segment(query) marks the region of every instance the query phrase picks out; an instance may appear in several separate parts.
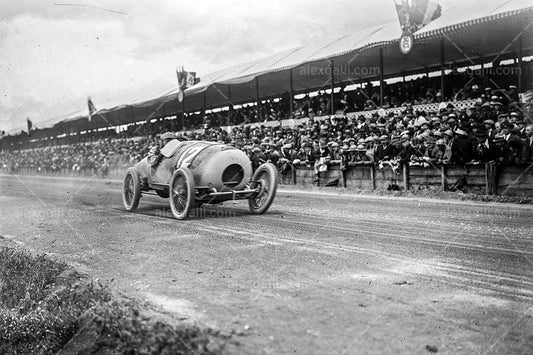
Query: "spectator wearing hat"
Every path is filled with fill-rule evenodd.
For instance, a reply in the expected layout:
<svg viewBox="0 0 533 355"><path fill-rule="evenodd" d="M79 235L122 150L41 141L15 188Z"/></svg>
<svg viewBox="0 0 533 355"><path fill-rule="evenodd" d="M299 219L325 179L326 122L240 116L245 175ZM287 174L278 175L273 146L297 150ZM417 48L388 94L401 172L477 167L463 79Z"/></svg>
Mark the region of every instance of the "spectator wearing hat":
<svg viewBox="0 0 533 355"><path fill-rule="evenodd" d="M431 150L430 154L430 158L436 163L441 164L447 164L449 161L447 157L446 156L446 143L444 139L438 139L436 142L435 147Z"/></svg>
<svg viewBox="0 0 533 355"><path fill-rule="evenodd" d="M525 163L528 158L528 148L521 138L514 131L514 126L508 121L503 121L501 124L501 133L507 142L508 147L509 151L508 153L509 155L505 161L509 164L516 164L520 165Z"/></svg>
<svg viewBox="0 0 533 355"><path fill-rule="evenodd" d="M516 117L515 124L515 128L514 130L516 135L522 139L523 140L525 140L527 138L526 131L526 127L524 119L519 117ZM513 117L513 112L512 114L511 112L511 117ZM515 112L514 114L517 115Z"/></svg>
<svg viewBox="0 0 533 355"><path fill-rule="evenodd" d="M345 166L354 166L357 160L357 146L353 141L346 150L343 150L343 156L344 154L343 162Z"/></svg>
<svg viewBox="0 0 533 355"><path fill-rule="evenodd" d="M491 143L494 137L497 133L495 129L495 123L493 120L489 119L483 121L483 124L485 128L489 142Z"/></svg>
<svg viewBox="0 0 533 355"><path fill-rule="evenodd" d="M481 96L481 92L479 88L479 85L475 84L471 86L473 87L472 88L468 95L468 98L472 99L476 99L480 97Z"/></svg>
<svg viewBox="0 0 533 355"><path fill-rule="evenodd" d="M416 154L411 144L409 135L405 134L403 134L400 138L401 145L401 149L398 153L396 157L401 165L406 164L410 161L412 156Z"/></svg>
<svg viewBox="0 0 533 355"><path fill-rule="evenodd" d="M471 161L473 156L473 142L469 136L469 132L464 129L468 128L464 125L456 129L454 139L451 148L451 163L458 164L462 165Z"/></svg>
<svg viewBox="0 0 533 355"><path fill-rule="evenodd" d="M329 150L329 164L340 164L342 159L342 152L338 143L336 142L330 142L330 144L328 144Z"/></svg>
<svg viewBox="0 0 533 355"><path fill-rule="evenodd" d="M528 155L528 148L521 139L515 139L508 141L509 151L509 156L507 160L508 164L515 165L524 165L529 158Z"/></svg>
<svg viewBox="0 0 533 355"><path fill-rule="evenodd" d="M401 136L397 134L393 134L391 137L392 153L390 157L390 159L393 159L398 156L400 151L402 150L401 137Z"/></svg>
<svg viewBox="0 0 533 355"><path fill-rule="evenodd" d="M505 138L502 134L498 134L494 137L493 141L494 145L494 156L496 163L497 163L501 165L505 165L509 163L508 158L510 157L508 143Z"/></svg>
<svg viewBox="0 0 533 355"><path fill-rule="evenodd" d="M376 146L374 158L375 161L389 160L393 156L394 150L394 148L388 135L384 134L379 137L379 144Z"/></svg>
<svg viewBox="0 0 533 355"><path fill-rule="evenodd" d="M455 131L457 125L457 121L455 117L453 115L452 117L448 116L445 127L446 130L450 129L452 132Z"/></svg>
<svg viewBox="0 0 533 355"><path fill-rule="evenodd" d="M291 169L292 163L296 158L296 152L294 148L292 143L288 143L283 145L279 151L278 156L279 157L277 163L278 171L283 174L287 174ZM272 153L271 156L272 158Z"/></svg>
<svg viewBox="0 0 533 355"><path fill-rule="evenodd" d="M374 162L375 148L375 140L374 136L370 136L366 138L365 138L364 142L366 151L366 155L369 159L370 161Z"/></svg>
<svg viewBox="0 0 533 355"><path fill-rule="evenodd" d="M361 132L369 133L369 126L366 121L366 117L363 115L359 115L357 119L357 124L356 128Z"/></svg>
<svg viewBox="0 0 533 355"><path fill-rule="evenodd" d="M413 148L414 153L411 156L410 162L419 165L419 163L424 163L428 161L429 157L427 146L423 143L423 139L420 137L416 137L411 140L411 144Z"/></svg>
<svg viewBox="0 0 533 355"><path fill-rule="evenodd" d="M520 146L522 145L522 141L520 137L513 131L514 126L508 121L503 121L501 124L501 133L505 138L506 141L510 143L513 142L517 142L516 145Z"/></svg>
<svg viewBox="0 0 533 355"><path fill-rule="evenodd" d="M509 104L513 102L519 102L519 97L518 93L517 86L513 85L510 85L508 90L505 96L510 101Z"/></svg>
<svg viewBox="0 0 533 355"><path fill-rule="evenodd" d="M489 142L486 129L484 127L480 127L475 131L475 135L476 139L474 143L473 152L473 160L476 162L483 163L488 162L495 159L492 145Z"/></svg>
<svg viewBox="0 0 533 355"><path fill-rule="evenodd" d="M353 158L353 165L371 164L372 162L372 158L367 156L367 150L364 144L358 144L356 148L356 153Z"/></svg>
<svg viewBox="0 0 533 355"><path fill-rule="evenodd" d="M250 154L250 158L253 172L255 172L259 166L266 162L267 161L267 157L264 151L258 146L256 146L251 148Z"/></svg>
<svg viewBox="0 0 533 355"><path fill-rule="evenodd" d="M529 162L533 161L533 125L531 124L530 124L526 126L525 131L526 135L525 144L527 150L526 157L526 161Z"/></svg>
<svg viewBox="0 0 533 355"><path fill-rule="evenodd" d="M307 142L303 142L296 156L296 159L303 165L307 166L308 168L314 166L314 164L316 160L319 155L318 154L315 150L312 145Z"/></svg>

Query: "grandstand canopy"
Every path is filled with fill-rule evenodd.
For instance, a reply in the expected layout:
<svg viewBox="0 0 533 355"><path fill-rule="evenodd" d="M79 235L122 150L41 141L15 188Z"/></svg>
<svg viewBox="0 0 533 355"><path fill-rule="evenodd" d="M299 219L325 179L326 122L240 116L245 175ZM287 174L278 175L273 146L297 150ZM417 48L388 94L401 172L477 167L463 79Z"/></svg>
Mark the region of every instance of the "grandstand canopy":
<svg viewBox="0 0 533 355"><path fill-rule="evenodd" d="M411 52L403 55L399 48L400 28L398 22L377 26L336 38L324 43L290 49L270 56L201 76L202 81L185 91L185 101L183 105L178 102L177 91L136 103L99 111L89 124L86 117L60 122L61 126L70 125L85 129L143 121L150 117L162 117L186 111L200 111L203 107L210 108L255 101L257 97L264 98L282 95L291 91L291 76L293 93L331 88L330 70L333 61L334 82L347 84L379 79L379 69L382 62L384 78L421 73L431 70L440 70L443 58L445 65L465 66L518 57L520 45L524 57L533 54L533 7L529 0L476 0L463 2L453 7L443 8L441 16L418 31L414 35L415 44Z"/></svg>

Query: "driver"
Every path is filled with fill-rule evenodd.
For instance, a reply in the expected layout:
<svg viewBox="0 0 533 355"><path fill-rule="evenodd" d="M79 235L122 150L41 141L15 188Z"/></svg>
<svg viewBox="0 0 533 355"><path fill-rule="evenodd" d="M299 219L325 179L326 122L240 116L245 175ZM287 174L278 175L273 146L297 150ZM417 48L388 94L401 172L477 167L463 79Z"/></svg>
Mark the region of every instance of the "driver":
<svg viewBox="0 0 533 355"><path fill-rule="evenodd" d="M168 143L172 140L176 138L175 134L171 132L165 132L160 136L161 142L161 144L152 146L148 154L148 161L150 164L152 168L156 168L162 160L163 156L161 152L161 148L162 148Z"/></svg>

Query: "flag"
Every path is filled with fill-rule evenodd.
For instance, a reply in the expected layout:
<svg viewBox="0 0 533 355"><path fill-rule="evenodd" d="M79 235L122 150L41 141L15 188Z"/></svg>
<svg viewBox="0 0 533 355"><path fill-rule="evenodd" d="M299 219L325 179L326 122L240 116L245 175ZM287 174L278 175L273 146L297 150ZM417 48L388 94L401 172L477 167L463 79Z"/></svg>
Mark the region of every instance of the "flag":
<svg viewBox="0 0 533 355"><path fill-rule="evenodd" d="M435 2L428 0L412 0L409 17L412 24L416 25L418 29L426 25L441 15L441 8L439 4Z"/></svg>
<svg viewBox="0 0 533 355"><path fill-rule="evenodd" d="M429 0L395 0L395 5L401 29L403 35L410 35L437 18L441 16L441 6L436 2Z"/></svg>
<svg viewBox="0 0 533 355"><path fill-rule="evenodd" d="M396 0L395 3L397 13L400 26L402 30L402 33L407 34L409 31L410 24L409 11L409 3L405 0Z"/></svg>
<svg viewBox="0 0 533 355"><path fill-rule="evenodd" d="M31 130L33 126L33 125L32 121L28 118L27 119L27 124L28 136L31 136Z"/></svg>
<svg viewBox="0 0 533 355"><path fill-rule="evenodd" d="M441 16L441 6L437 3L432 1L428 1L424 17L422 21L422 26L424 26Z"/></svg>
<svg viewBox="0 0 533 355"><path fill-rule="evenodd" d="M91 122L92 117L93 113L97 111L97 110L92 101L90 95L87 100L88 100L88 113L89 111L88 117L88 121Z"/></svg>
<svg viewBox="0 0 533 355"><path fill-rule="evenodd" d="M186 86L187 88L192 86L196 84L197 82L196 76L196 72L188 72L187 75Z"/></svg>
<svg viewBox="0 0 533 355"><path fill-rule="evenodd" d="M184 91L187 87L188 72L185 71L183 67L179 67L176 69L176 73L178 82L178 98L179 102L182 102L183 100L184 95Z"/></svg>
<svg viewBox="0 0 533 355"><path fill-rule="evenodd" d="M196 72L189 72L185 71L183 67L177 67L176 72L178 83L178 98L179 102L183 101L184 92L187 88L192 86L198 83L200 79L196 77Z"/></svg>

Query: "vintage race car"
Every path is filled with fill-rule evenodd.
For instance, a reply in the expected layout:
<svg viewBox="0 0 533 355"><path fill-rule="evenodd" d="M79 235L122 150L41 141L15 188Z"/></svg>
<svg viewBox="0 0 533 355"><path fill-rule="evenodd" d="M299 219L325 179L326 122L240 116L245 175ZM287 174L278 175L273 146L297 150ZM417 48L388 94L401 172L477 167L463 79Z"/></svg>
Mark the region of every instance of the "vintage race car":
<svg viewBox="0 0 533 355"><path fill-rule="evenodd" d="M161 149L162 159L158 165L154 168L147 157L126 171L123 186L123 205L127 211L134 211L138 206L142 194L154 192L162 198L170 198L170 206L175 219L187 219L192 208L199 207L203 204L219 204L224 201L242 199L248 199L250 211L255 214L261 214L267 211L275 197L278 181L278 173L276 167L270 163L266 163L258 167L252 177L252 169L250 160L244 152L234 147L220 143L201 141L181 141L173 139Z"/></svg>

